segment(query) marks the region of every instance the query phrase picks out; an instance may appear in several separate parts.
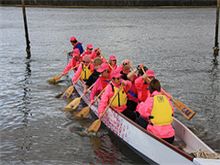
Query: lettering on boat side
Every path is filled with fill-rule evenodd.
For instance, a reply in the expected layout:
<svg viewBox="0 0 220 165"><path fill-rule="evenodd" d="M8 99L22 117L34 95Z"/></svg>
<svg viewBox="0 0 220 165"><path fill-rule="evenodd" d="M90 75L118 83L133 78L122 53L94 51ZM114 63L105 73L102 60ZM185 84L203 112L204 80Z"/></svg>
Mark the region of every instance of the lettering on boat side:
<svg viewBox="0 0 220 165"><path fill-rule="evenodd" d="M124 120L116 113L111 112L107 114L103 117L103 122L105 123L107 127L111 129L112 131L123 139L127 138L127 131L128 127L125 126L127 125L124 125L122 120Z"/></svg>

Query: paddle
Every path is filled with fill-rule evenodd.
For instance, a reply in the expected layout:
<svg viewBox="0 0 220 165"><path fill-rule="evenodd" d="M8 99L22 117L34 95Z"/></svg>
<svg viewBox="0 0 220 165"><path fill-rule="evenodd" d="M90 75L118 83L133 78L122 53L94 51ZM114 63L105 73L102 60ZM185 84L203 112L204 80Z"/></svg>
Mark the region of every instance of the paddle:
<svg viewBox="0 0 220 165"><path fill-rule="evenodd" d="M62 76L62 74L54 76L46 81L50 84L54 84L54 85L58 83L58 79L59 81Z"/></svg>
<svg viewBox="0 0 220 165"><path fill-rule="evenodd" d="M172 100L175 106L181 113L181 115L182 113L184 117L189 120L193 118L192 117L197 113L195 112L191 109L189 108L183 103L179 100L173 98L173 96L169 95L165 90L161 88L161 93L165 95ZM147 79L148 83L151 81L147 76ZM143 72L144 73L145 73L143 69L143 67L141 68Z"/></svg>
<svg viewBox="0 0 220 165"><path fill-rule="evenodd" d="M86 118L90 112L90 107L95 103L105 90L107 88L105 87L96 97L93 103L92 103L88 106L83 108L81 111L76 114L76 117L81 118Z"/></svg>
<svg viewBox="0 0 220 165"><path fill-rule="evenodd" d="M95 84L94 82L94 84L90 86L82 96L76 98L72 101L65 107L65 111L69 111L74 110L77 108L80 103L81 100L84 95L85 97L85 95Z"/></svg>
<svg viewBox="0 0 220 165"><path fill-rule="evenodd" d="M63 75L64 74L61 74L54 76L51 78L47 80L49 84L55 84L59 83L59 81ZM70 71L78 67L80 65L76 65L76 66L71 68L69 71Z"/></svg>
<svg viewBox="0 0 220 165"><path fill-rule="evenodd" d="M87 130L89 132L97 132L99 129L101 125L101 120L104 115L107 111L114 100L118 94L121 90L123 85L121 85L119 89L113 97L113 98L107 106L104 111L98 119L93 122Z"/></svg>

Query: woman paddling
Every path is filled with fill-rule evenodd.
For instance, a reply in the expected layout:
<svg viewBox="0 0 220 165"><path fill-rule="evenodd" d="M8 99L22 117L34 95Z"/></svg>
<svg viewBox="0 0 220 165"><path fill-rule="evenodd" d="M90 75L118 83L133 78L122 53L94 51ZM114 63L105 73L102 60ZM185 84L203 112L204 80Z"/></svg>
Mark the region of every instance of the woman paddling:
<svg viewBox="0 0 220 165"><path fill-rule="evenodd" d="M165 96L161 94L161 88L160 83L157 79L153 79L150 83L149 88L150 93L150 97L147 98L145 102L138 105L137 110L137 114L140 114L140 117L146 120L147 127L145 127L148 131L160 138L161 138L170 143L173 143L174 139L175 132L172 126L174 109L170 100L170 99Z"/></svg>

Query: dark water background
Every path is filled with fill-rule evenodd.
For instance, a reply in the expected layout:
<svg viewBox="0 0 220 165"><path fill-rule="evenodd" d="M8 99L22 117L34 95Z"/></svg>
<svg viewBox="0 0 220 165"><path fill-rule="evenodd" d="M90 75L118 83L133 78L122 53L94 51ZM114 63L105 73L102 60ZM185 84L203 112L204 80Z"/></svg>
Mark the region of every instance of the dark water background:
<svg viewBox="0 0 220 165"><path fill-rule="evenodd" d="M168 91L198 113L191 121L187 121L177 112L175 116L188 126L200 138L216 151L220 153L220 91L219 87L220 81L219 67L212 64L212 48L214 44L215 14L215 8L171 9L72 9L28 8L27 13L32 55L31 59L26 59L24 31L22 13L21 8L7 7L0 7L0 112L0 133L1 139L0 144L1 164L48 164L55 165L78 164L141 164L146 163L119 141L104 128L100 129L100 137L82 137L76 133L91 124L94 119L90 118L86 120L77 120L71 117L71 114L62 112L63 107L67 104L64 100L59 100L53 97L67 86L64 82L57 86L47 85L46 79L62 71L66 62L65 51L71 51L69 40L70 36L74 35L85 45L92 42L95 47L100 47L106 56L115 53L120 62L126 58L131 59L135 65L142 63L155 70L157 77L167 91Z"/></svg>

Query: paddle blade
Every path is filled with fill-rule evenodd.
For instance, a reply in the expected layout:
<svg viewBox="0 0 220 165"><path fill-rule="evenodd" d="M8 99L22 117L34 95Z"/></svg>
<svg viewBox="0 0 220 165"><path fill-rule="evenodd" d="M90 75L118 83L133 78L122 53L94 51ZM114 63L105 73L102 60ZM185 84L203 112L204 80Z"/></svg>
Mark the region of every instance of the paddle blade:
<svg viewBox="0 0 220 165"><path fill-rule="evenodd" d="M186 106L185 104L178 100L175 100L173 99L174 104L179 111L189 120L193 118L192 117L197 113L195 112Z"/></svg>
<svg viewBox="0 0 220 165"><path fill-rule="evenodd" d="M78 98L76 98L72 101L65 107L65 111L69 111L74 110L77 108L80 103L81 99L79 96Z"/></svg>
<svg viewBox="0 0 220 165"><path fill-rule="evenodd" d="M58 75L55 76L47 80L48 83L51 84L57 84L59 79L62 78Z"/></svg>
<svg viewBox="0 0 220 165"><path fill-rule="evenodd" d="M87 131L90 132L97 132L99 129L101 125L101 121L102 120L98 119L97 120L93 122L91 126L89 127Z"/></svg>
<svg viewBox="0 0 220 165"><path fill-rule="evenodd" d="M81 118L87 118L90 112L90 107L88 106L86 107L84 107L81 111L76 114L76 117Z"/></svg>
<svg viewBox="0 0 220 165"><path fill-rule="evenodd" d="M67 88L67 90L63 93L62 97L65 98L65 99L70 97L74 90L74 86L72 84L71 86Z"/></svg>

